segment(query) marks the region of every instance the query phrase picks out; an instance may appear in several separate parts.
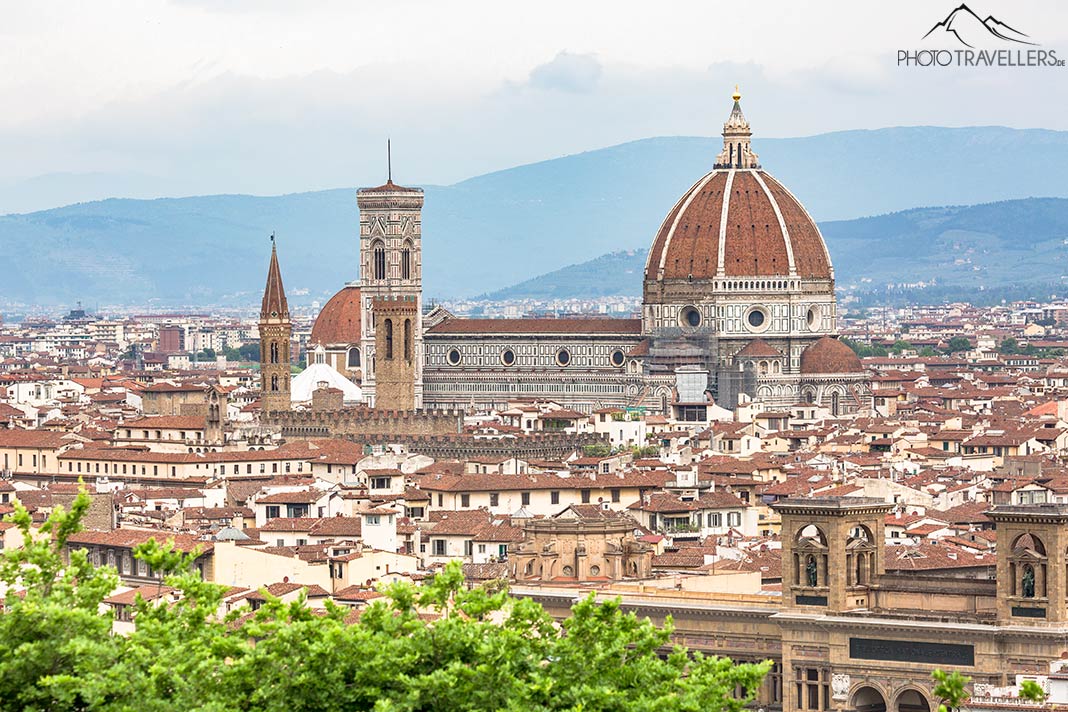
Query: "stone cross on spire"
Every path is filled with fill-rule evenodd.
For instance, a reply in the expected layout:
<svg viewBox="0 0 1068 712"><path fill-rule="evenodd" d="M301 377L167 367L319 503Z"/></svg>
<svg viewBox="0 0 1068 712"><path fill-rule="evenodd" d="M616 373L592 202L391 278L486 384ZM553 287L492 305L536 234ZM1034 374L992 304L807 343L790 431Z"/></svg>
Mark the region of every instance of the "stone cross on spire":
<svg viewBox="0 0 1068 712"><path fill-rule="evenodd" d="M741 95L736 84L733 96L734 104L731 112L723 128L724 148L716 158L714 168L760 168L758 155L752 152L750 144L752 134L749 123L745 117L740 106Z"/></svg>
<svg viewBox="0 0 1068 712"><path fill-rule="evenodd" d="M287 300L285 294L277 256L276 245L273 232L271 236L272 251L261 310L261 319L270 318L278 319L283 318L288 319L289 315Z"/></svg>

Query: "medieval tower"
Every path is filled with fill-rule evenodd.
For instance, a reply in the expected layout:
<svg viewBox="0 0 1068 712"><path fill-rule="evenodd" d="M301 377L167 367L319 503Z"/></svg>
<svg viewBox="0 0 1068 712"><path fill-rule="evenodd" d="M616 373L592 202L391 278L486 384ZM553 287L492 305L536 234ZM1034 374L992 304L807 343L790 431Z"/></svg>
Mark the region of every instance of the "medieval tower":
<svg viewBox="0 0 1068 712"><path fill-rule="evenodd" d="M291 405L290 384L291 377L290 362L291 321L279 267L275 242L272 235L272 252L258 326L260 335L260 363L262 412L289 410Z"/></svg>
<svg viewBox="0 0 1068 712"><path fill-rule="evenodd" d="M424 199L423 190L398 186L389 179L385 185L356 191L360 217L360 245L361 343L365 371L361 385L366 401L375 408L412 409L422 407L423 341L421 259L421 211ZM378 311L390 311L388 319Z"/></svg>

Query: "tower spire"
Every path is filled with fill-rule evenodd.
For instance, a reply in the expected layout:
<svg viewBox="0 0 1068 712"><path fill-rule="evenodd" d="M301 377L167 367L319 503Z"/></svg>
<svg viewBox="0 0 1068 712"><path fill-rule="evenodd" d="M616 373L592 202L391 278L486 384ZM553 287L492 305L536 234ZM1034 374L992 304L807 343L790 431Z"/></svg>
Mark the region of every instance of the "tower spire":
<svg viewBox="0 0 1068 712"><path fill-rule="evenodd" d="M275 236L272 232L271 237L272 249L259 321L261 402L263 413L290 410L290 347L292 327L278 260Z"/></svg>
<svg viewBox="0 0 1068 712"><path fill-rule="evenodd" d="M752 134L749 122L745 117L740 105L741 95L737 84L732 97L734 102L731 113L724 124L722 134L724 141L723 149L716 158L714 168L729 168L756 169L760 168L758 155L752 152L750 143Z"/></svg>
<svg viewBox="0 0 1068 712"><path fill-rule="evenodd" d="M289 314L288 307L278 261L275 235L273 231L270 237L272 248L266 284L261 307L261 318L288 318Z"/></svg>

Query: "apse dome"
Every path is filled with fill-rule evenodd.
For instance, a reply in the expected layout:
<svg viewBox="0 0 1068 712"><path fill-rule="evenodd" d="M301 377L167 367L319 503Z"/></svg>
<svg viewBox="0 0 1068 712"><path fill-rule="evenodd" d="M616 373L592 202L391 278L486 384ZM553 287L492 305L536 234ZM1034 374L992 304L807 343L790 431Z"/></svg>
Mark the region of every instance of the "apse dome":
<svg viewBox="0 0 1068 712"><path fill-rule="evenodd" d="M361 340L361 292L358 287L350 285L343 288L328 301L319 314L313 326L309 340L312 345L351 344L359 344Z"/></svg>

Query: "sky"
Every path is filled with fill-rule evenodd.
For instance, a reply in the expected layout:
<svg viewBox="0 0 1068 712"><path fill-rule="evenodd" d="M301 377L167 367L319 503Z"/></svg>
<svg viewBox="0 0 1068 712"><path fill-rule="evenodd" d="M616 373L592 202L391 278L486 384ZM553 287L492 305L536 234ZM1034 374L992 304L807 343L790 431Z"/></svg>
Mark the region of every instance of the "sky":
<svg viewBox="0 0 1068 712"><path fill-rule="evenodd" d="M416 0L377 2L354 0L95 0L91 3L0 0L0 213L23 212L86 199L229 193L274 194L379 183L385 176L385 143L392 140L394 178L412 184L448 184L486 172L653 136L718 134L738 83L759 152L759 136L800 136L838 130L907 125L991 125L1068 130L1068 68L908 68L896 66L897 50L947 45L921 36L960 3L937 0L781 2L541 0L538 4L494 1ZM993 15L1068 59L1068 4L1054 1L968 0L977 15Z"/></svg>

